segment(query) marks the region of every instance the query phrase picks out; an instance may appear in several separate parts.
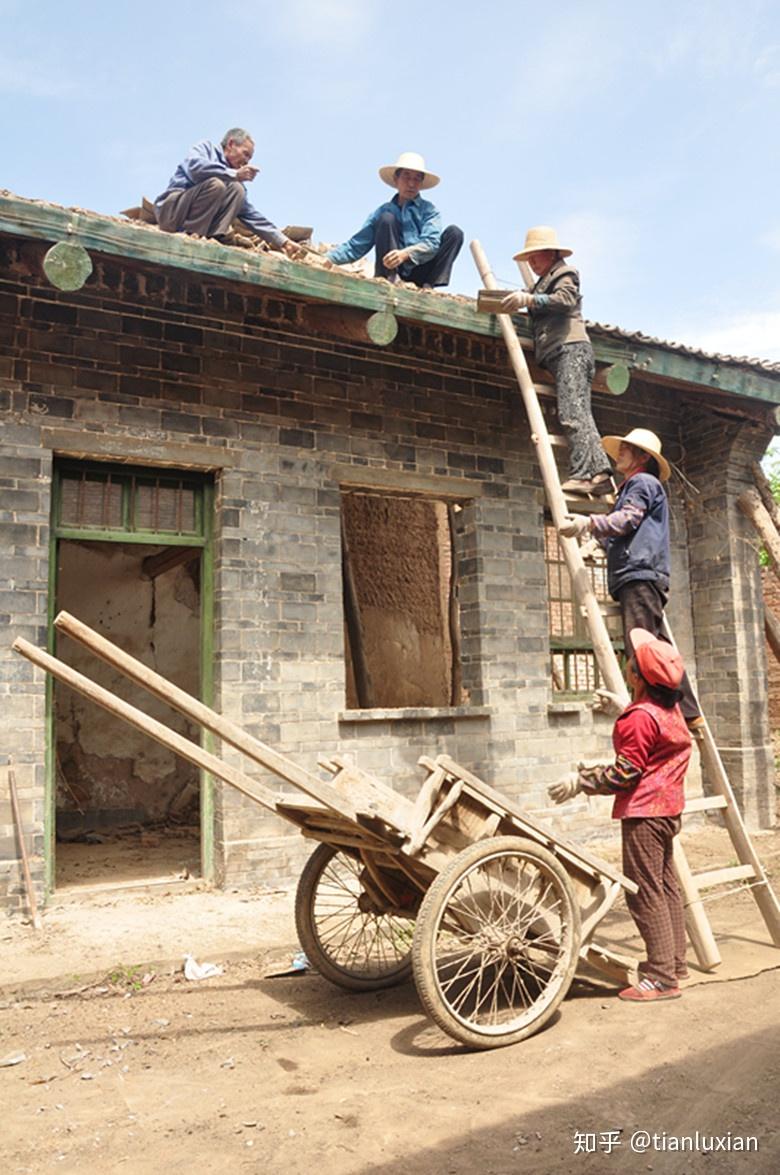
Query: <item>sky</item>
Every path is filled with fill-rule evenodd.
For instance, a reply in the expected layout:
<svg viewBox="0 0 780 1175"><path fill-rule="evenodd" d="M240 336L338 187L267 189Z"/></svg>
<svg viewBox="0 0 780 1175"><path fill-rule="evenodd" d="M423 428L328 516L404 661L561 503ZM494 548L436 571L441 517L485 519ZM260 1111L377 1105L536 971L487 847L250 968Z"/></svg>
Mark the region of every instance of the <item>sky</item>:
<svg viewBox="0 0 780 1175"><path fill-rule="evenodd" d="M0 137L5 146L0 186L17 194L111 214L161 193L180 158L201 138L218 141L230 126L245 126L254 136L260 174L248 189L252 203L275 222L314 225L316 239L336 244L355 232L370 211L391 195L376 173L403 151L418 151L443 181L431 194L445 219L481 241L502 286L521 281L512 259L530 225L552 224L580 270L586 318L713 351L780 361L780 6L767 0L657 0L653 3L561 0L546 6L521 0L436 0L393 6L378 0L233 0L134 6L88 0L0 0ZM472 295L480 283L466 247L454 272L453 290Z"/></svg>

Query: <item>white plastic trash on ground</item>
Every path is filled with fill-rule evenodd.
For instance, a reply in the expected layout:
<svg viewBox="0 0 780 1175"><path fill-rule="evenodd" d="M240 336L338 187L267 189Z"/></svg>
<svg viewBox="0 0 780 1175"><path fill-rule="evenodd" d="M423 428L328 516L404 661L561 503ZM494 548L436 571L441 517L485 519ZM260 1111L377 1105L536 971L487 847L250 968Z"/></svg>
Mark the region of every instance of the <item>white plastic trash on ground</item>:
<svg viewBox="0 0 780 1175"><path fill-rule="evenodd" d="M183 969L185 978L189 981L197 981L219 976L223 974L223 967L212 963L198 963L191 954L184 955L184 964Z"/></svg>

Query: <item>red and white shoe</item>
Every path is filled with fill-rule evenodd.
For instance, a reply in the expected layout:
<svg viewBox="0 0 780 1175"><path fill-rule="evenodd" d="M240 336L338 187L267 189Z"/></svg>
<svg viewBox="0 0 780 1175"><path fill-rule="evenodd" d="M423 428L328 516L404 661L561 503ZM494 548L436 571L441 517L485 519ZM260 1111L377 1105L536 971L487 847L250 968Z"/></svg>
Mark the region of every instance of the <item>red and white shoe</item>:
<svg viewBox="0 0 780 1175"><path fill-rule="evenodd" d="M661 1000L681 998L682 993L678 986L672 987L666 987L655 982L645 976L636 985L624 989L618 993L618 998L632 1002L649 1002Z"/></svg>

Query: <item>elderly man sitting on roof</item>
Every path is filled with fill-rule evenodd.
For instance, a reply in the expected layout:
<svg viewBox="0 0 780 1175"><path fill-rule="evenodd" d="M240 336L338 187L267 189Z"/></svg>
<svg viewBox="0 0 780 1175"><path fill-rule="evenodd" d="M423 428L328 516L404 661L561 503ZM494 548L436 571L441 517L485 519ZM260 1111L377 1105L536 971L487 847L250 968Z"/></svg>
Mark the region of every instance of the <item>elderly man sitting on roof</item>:
<svg viewBox="0 0 780 1175"><path fill-rule="evenodd" d="M326 256L331 263L339 265L357 260L376 247L375 276L384 277L394 283L402 278L422 288L445 286L449 283L453 263L463 243L463 231L454 225L442 230L440 214L434 205L420 196L420 192L436 186L440 181L438 176L426 170L424 158L412 151L400 155L395 164L381 167L378 172L381 179L396 190L396 195L371 213L360 230L346 242L330 250Z"/></svg>
<svg viewBox="0 0 780 1175"><path fill-rule="evenodd" d="M166 232L182 232L226 241L230 239L230 227L235 219L273 246L293 256L297 255L298 247L248 201L244 184L255 179L259 169L250 164L254 151L254 142L246 130L234 128L226 132L219 147L207 140L197 143L177 168L166 189L155 201L155 213L159 227Z"/></svg>

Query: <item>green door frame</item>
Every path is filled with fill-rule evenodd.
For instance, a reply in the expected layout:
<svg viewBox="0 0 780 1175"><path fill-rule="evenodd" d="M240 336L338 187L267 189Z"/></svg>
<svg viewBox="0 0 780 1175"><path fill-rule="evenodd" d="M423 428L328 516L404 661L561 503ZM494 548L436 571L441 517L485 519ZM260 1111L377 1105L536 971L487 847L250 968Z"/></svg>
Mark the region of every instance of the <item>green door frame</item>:
<svg viewBox="0 0 780 1175"><path fill-rule="evenodd" d="M167 546L200 547L200 700L213 707L214 697L213 653L214 649L214 484L211 477L169 467L142 467L71 460L59 462L55 459L52 477L51 516L49 547L47 626L47 650L56 656L57 630L54 625L58 579L58 545L61 540L90 541ZM128 529L133 526L129 511L123 504L123 528L66 526L60 524L63 469L109 473L118 480L133 477L171 479L187 483L195 490L195 515L198 532L186 533ZM44 814L45 890L47 898L55 889L56 817L56 749L53 678L47 674L45 692L45 791ZM200 769L200 819L201 869L203 880L214 881L214 781L210 774ZM214 738L209 732L201 731L201 745L208 750L214 750Z"/></svg>

